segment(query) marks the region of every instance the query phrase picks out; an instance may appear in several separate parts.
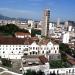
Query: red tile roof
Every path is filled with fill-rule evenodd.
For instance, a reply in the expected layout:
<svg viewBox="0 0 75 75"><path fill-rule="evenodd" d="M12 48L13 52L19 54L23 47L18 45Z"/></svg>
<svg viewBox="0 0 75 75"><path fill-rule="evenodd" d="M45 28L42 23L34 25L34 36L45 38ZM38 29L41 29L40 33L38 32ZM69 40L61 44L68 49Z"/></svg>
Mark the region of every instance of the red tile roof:
<svg viewBox="0 0 75 75"><path fill-rule="evenodd" d="M43 55L44 56L39 56L40 61L44 64L48 62L48 59Z"/></svg>
<svg viewBox="0 0 75 75"><path fill-rule="evenodd" d="M73 65L75 65L75 60L68 60L69 63Z"/></svg>
<svg viewBox="0 0 75 75"><path fill-rule="evenodd" d="M9 37L0 37L0 44L10 44L14 45L15 44L26 44L27 45L32 43L34 41L30 38L21 38Z"/></svg>
<svg viewBox="0 0 75 75"><path fill-rule="evenodd" d="M53 40L49 39L42 39L39 43L39 44L46 45L51 41L53 44L57 44L58 43Z"/></svg>
<svg viewBox="0 0 75 75"><path fill-rule="evenodd" d="M18 32L16 32L15 35L22 35L22 36L26 35L30 35L30 33Z"/></svg>

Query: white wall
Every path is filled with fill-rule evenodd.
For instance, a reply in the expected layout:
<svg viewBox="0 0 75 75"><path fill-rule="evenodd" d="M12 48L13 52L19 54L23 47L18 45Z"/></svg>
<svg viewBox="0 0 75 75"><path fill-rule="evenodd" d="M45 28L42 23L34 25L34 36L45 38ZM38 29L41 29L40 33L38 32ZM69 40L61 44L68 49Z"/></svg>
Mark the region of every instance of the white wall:
<svg viewBox="0 0 75 75"><path fill-rule="evenodd" d="M0 45L0 56L3 58L18 59L21 59L21 55L22 57L25 52L27 55L42 55L55 54L59 54L59 45L58 44L54 44L51 42L50 42L46 45L39 45L35 42L34 42L30 45Z"/></svg>
<svg viewBox="0 0 75 75"><path fill-rule="evenodd" d="M67 32L63 34L63 40L62 38L63 42L64 43L69 43L69 37L70 39L69 32Z"/></svg>

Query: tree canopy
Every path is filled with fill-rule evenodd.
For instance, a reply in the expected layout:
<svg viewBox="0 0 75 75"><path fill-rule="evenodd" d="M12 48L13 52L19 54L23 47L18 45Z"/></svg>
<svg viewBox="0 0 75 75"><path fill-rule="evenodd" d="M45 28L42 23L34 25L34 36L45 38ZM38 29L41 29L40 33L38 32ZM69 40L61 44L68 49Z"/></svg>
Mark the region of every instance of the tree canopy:
<svg viewBox="0 0 75 75"><path fill-rule="evenodd" d="M3 67L4 66L11 67L12 66L11 61L10 59L2 58L1 59Z"/></svg>
<svg viewBox="0 0 75 75"><path fill-rule="evenodd" d="M45 75L44 72L43 72L40 70L36 72L37 71L27 70L27 72L22 75Z"/></svg>
<svg viewBox="0 0 75 75"><path fill-rule="evenodd" d="M68 47L70 46L67 44L62 43L60 44L59 45L60 52L63 51L68 54L71 55L72 53L72 49Z"/></svg>
<svg viewBox="0 0 75 75"><path fill-rule="evenodd" d="M17 33L17 31L24 32L28 32L28 30L22 29L21 29L17 26L14 24L6 24L8 25L4 25L0 26L0 32L6 34L10 35L14 35L16 31Z"/></svg>
<svg viewBox="0 0 75 75"><path fill-rule="evenodd" d="M31 35L33 36L37 35L35 34L41 35L41 30L32 29L31 31Z"/></svg>
<svg viewBox="0 0 75 75"><path fill-rule="evenodd" d="M68 63L61 60L54 60L50 61L50 67L53 68L64 68L64 67L68 68L70 65Z"/></svg>

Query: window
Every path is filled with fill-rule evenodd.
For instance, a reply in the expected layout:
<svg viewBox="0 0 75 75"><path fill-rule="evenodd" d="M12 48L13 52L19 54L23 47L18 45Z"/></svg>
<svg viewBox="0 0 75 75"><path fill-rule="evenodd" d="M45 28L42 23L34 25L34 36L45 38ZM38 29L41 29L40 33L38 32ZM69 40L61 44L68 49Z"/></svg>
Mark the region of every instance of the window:
<svg viewBox="0 0 75 75"><path fill-rule="evenodd" d="M42 48L41 49L42 51Z"/></svg>
<svg viewBox="0 0 75 75"><path fill-rule="evenodd" d="M29 55L26 53L24 53L24 55Z"/></svg>
<svg viewBox="0 0 75 75"><path fill-rule="evenodd" d="M69 74L71 71L72 70L69 70Z"/></svg>
<svg viewBox="0 0 75 75"><path fill-rule="evenodd" d="M44 54L44 51L41 52Z"/></svg>
<svg viewBox="0 0 75 75"><path fill-rule="evenodd" d="M57 52L56 50L55 53Z"/></svg>
<svg viewBox="0 0 75 75"><path fill-rule="evenodd" d="M74 69L72 71L74 74Z"/></svg>
<svg viewBox="0 0 75 75"><path fill-rule="evenodd" d="M40 51L38 51L38 54L40 54Z"/></svg>
<svg viewBox="0 0 75 75"><path fill-rule="evenodd" d="M28 51L28 48L25 48L25 51Z"/></svg>
<svg viewBox="0 0 75 75"><path fill-rule="evenodd" d="M47 49L48 51L48 46Z"/></svg>
<svg viewBox="0 0 75 75"><path fill-rule="evenodd" d="M34 50L33 53L34 54L35 54Z"/></svg>
<svg viewBox="0 0 75 75"><path fill-rule="evenodd" d="M8 47L7 44L6 47Z"/></svg>
<svg viewBox="0 0 75 75"><path fill-rule="evenodd" d="M21 47L21 45L18 46Z"/></svg>
<svg viewBox="0 0 75 75"><path fill-rule="evenodd" d="M28 47L31 49L32 49L32 47Z"/></svg>
<svg viewBox="0 0 75 75"><path fill-rule="evenodd" d="M15 49L18 50L18 48Z"/></svg>
<svg viewBox="0 0 75 75"><path fill-rule="evenodd" d="M38 49L39 51L39 46Z"/></svg>
<svg viewBox="0 0 75 75"><path fill-rule="evenodd" d="M37 46L36 49L37 51Z"/></svg>
<svg viewBox="0 0 75 75"><path fill-rule="evenodd" d="M18 49L21 50L21 48Z"/></svg>
<svg viewBox="0 0 75 75"><path fill-rule="evenodd" d="M50 49L49 52L50 54Z"/></svg>
<svg viewBox="0 0 75 75"><path fill-rule="evenodd" d="M13 54L13 51L12 52Z"/></svg>
<svg viewBox="0 0 75 75"><path fill-rule="evenodd" d="M36 47L33 47L33 51L35 48Z"/></svg>
<svg viewBox="0 0 75 75"><path fill-rule="evenodd" d="M57 51L59 49L57 46Z"/></svg>
<svg viewBox="0 0 75 75"><path fill-rule="evenodd" d="M2 52L5 53L5 51Z"/></svg>
<svg viewBox="0 0 75 75"><path fill-rule="evenodd" d="M30 56L32 54L30 51Z"/></svg>

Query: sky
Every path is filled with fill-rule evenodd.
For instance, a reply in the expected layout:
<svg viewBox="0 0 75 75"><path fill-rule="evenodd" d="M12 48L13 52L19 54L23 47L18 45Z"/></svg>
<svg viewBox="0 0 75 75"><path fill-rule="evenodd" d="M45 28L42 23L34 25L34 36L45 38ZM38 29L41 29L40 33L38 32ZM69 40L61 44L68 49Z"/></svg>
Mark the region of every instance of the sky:
<svg viewBox="0 0 75 75"><path fill-rule="evenodd" d="M60 20L73 20L74 22L75 18L75 0L0 0L0 14L2 14L6 16L13 17L20 17L24 18L37 19L41 20L43 16L43 12L46 8L50 9L51 13L51 18L50 18L53 22L53 20L57 20L57 18L60 18Z"/></svg>

